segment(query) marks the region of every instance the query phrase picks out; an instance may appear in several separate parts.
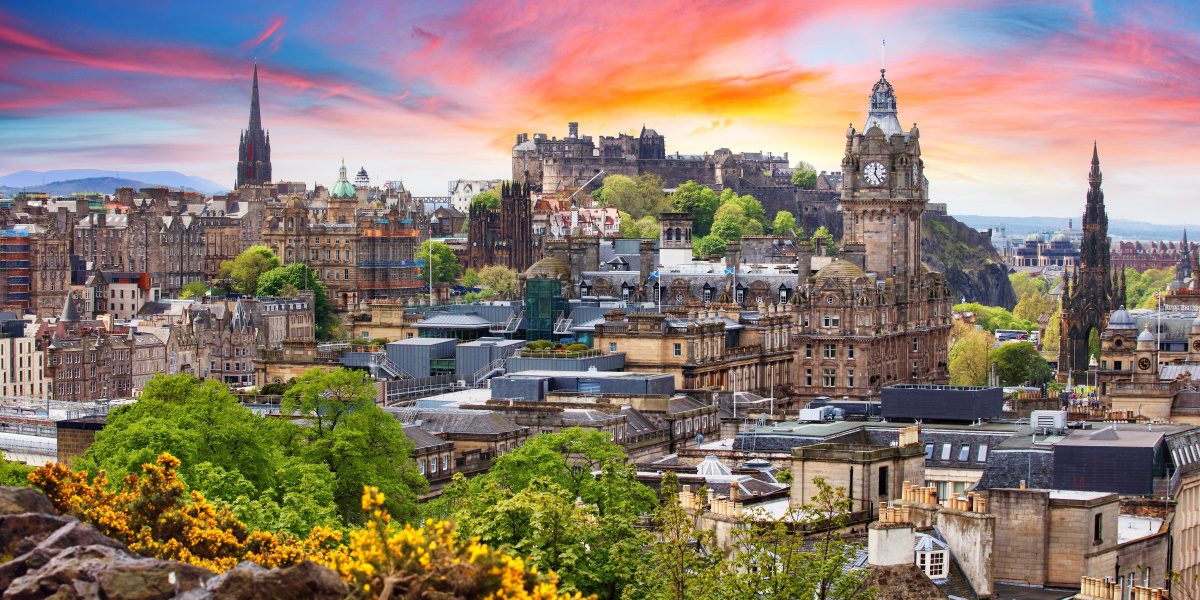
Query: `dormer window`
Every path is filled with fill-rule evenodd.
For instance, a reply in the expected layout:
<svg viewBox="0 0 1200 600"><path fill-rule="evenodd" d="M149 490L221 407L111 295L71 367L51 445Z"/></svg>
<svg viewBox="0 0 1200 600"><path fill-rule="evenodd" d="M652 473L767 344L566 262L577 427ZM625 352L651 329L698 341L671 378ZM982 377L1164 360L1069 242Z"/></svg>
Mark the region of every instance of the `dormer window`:
<svg viewBox="0 0 1200 600"><path fill-rule="evenodd" d="M947 577L947 568L948 552L945 550L933 550L929 551L916 552L916 565L931 579L942 579Z"/></svg>

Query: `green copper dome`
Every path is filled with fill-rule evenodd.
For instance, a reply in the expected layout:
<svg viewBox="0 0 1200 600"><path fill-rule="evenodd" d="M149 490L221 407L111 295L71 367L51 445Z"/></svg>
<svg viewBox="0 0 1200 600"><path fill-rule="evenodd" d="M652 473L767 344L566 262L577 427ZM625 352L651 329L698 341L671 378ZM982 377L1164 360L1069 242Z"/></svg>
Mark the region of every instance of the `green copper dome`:
<svg viewBox="0 0 1200 600"><path fill-rule="evenodd" d="M337 181L330 190L329 194L330 198L352 198L356 197L356 191L354 186L348 181L347 174L347 170L343 162L339 170L339 177Z"/></svg>

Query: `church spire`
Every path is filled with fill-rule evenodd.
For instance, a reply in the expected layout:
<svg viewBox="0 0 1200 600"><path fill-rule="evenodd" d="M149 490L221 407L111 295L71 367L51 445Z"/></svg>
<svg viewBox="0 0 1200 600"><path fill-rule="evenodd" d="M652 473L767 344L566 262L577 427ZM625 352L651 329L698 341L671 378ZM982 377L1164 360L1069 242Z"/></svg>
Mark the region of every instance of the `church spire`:
<svg viewBox="0 0 1200 600"><path fill-rule="evenodd" d="M1100 169L1098 154L1098 146L1094 140L1093 155L1091 163L1091 169L1089 175L1089 183L1093 189L1098 189L1102 181L1102 175Z"/></svg>
<svg viewBox="0 0 1200 600"><path fill-rule="evenodd" d="M253 69L251 102L248 128L242 133L239 143L239 160L235 187L240 188L246 185L264 184L271 181L270 139L262 127L257 62Z"/></svg>
<svg viewBox="0 0 1200 600"><path fill-rule="evenodd" d="M261 128L261 121L258 78L257 64L255 63L253 69L253 77L249 125L251 131Z"/></svg>

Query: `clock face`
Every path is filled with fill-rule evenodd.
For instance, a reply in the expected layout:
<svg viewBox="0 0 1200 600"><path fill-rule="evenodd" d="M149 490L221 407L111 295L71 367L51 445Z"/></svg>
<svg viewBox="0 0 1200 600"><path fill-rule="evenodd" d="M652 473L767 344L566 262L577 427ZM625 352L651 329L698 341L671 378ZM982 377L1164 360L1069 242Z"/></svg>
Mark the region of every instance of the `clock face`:
<svg viewBox="0 0 1200 600"><path fill-rule="evenodd" d="M1200 340L1197 340L1193 341L1192 346L1193 350L1200 352Z"/></svg>
<svg viewBox="0 0 1200 600"><path fill-rule="evenodd" d="M863 171L864 180L870 185L877 186L883 184L886 179L887 173L887 169L881 162L871 162L866 165Z"/></svg>
<svg viewBox="0 0 1200 600"><path fill-rule="evenodd" d="M1151 362L1149 358L1144 357L1138 360L1138 364L1139 368L1144 371L1149 370L1151 366Z"/></svg>

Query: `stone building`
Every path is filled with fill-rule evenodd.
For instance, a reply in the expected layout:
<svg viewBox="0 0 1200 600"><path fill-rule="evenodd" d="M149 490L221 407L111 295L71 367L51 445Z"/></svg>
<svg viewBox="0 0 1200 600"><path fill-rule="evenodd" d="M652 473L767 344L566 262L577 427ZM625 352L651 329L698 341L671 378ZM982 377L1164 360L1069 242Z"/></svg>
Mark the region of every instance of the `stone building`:
<svg viewBox="0 0 1200 600"><path fill-rule="evenodd" d="M67 301L49 336L49 341L44 347L46 358L45 378L51 383L50 396L52 400L81 401L131 397L133 393L132 368L130 344L121 335L110 333L96 323L81 320L75 302Z"/></svg>
<svg viewBox="0 0 1200 600"><path fill-rule="evenodd" d="M1131 313L1122 308L1112 313L1102 334L1099 367L1096 375L1101 394L1113 411L1127 411L1136 417L1153 420L1200 424L1200 393L1195 391L1200 378L1200 313L1168 305L1159 311L1135 311Z"/></svg>
<svg viewBox="0 0 1200 600"><path fill-rule="evenodd" d="M1036 233L1029 234L1020 246L1013 248L1005 247L1005 254L1010 266L1017 268L1040 268L1052 266L1063 267L1067 269L1075 267L1079 256L1079 251L1074 245L1068 232L1064 231L1058 231L1047 241L1043 235Z"/></svg>
<svg viewBox="0 0 1200 600"><path fill-rule="evenodd" d="M285 265L300 262L309 265L328 289L330 302L335 309L343 311L355 309L362 301L413 297L419 292L421 280L415 254L420 241L424 238L425 222L419 208L413 206L408 192L393 196L390 209L382 197L367 203L349 181L344 163L340 168L337 182L324 194L309 200L296 194L266 203L262 242L272 249Z"/></svg>
<svg viewBox="0 0 1200 600"><path fill-rule="evenodd" d="M490 210L481 206L471 207L469 212L468 247L466 266L477 270L487 265L501 265L519 272L524 272L533 264L535 256L531 222L532 201L529 186L518 181L502 184L500 189L501 201L499 208Z"/></svg>
<svg viewBox="0 0 1200 600"><path fill-rule="evenodd" d="M1083 381L1089 365L1089 336L1094 329L1098 333L1103 330L1106 317L1122 305L1125 291L1123 270L1118 276L1111 268L1110 242L1107 231L1108 222L1101 185L1102 180L1097 149L1094 145L1085 212L1083 218L1083 238L1080 249L1080 259L1074 270L1074 277L1064 274L1062 301L1061 339L1058 363L1058 377L1060 381Z"/></svg>
<svg viewBox="0 0 1200 600"><path fill-rule="evenodd" d="M1148 242L1136 241L1121 241L1111 248L1111 262L1114 269L1123 270L1127 268L1140 272L1152 269L1182 269L1184 277L1190 276L1190 268L1191 256L1197 252L1197 244L1188 242L1185 230L1182 241L1154 241Z"/></svg>
<svg viewBox="0 0 1200 600"><path fill-rule="evenodd" d="M49 383L46 378L45 352L38 344L34 334L35 324L21 319L12 319L3 322L0 328L0 397L10 398L15 397L50 398Z"/></svg>
<svg viewBox="0 0 1200 600"><path fill-rule="evenodd" d="M2 293L2 305L13 309L28 310L42 316L52 316L60 311L69 289L71 269L70 235L59 229L57 220L40 214L29 223L17 224L0 232L0 289Z"/></svg>

